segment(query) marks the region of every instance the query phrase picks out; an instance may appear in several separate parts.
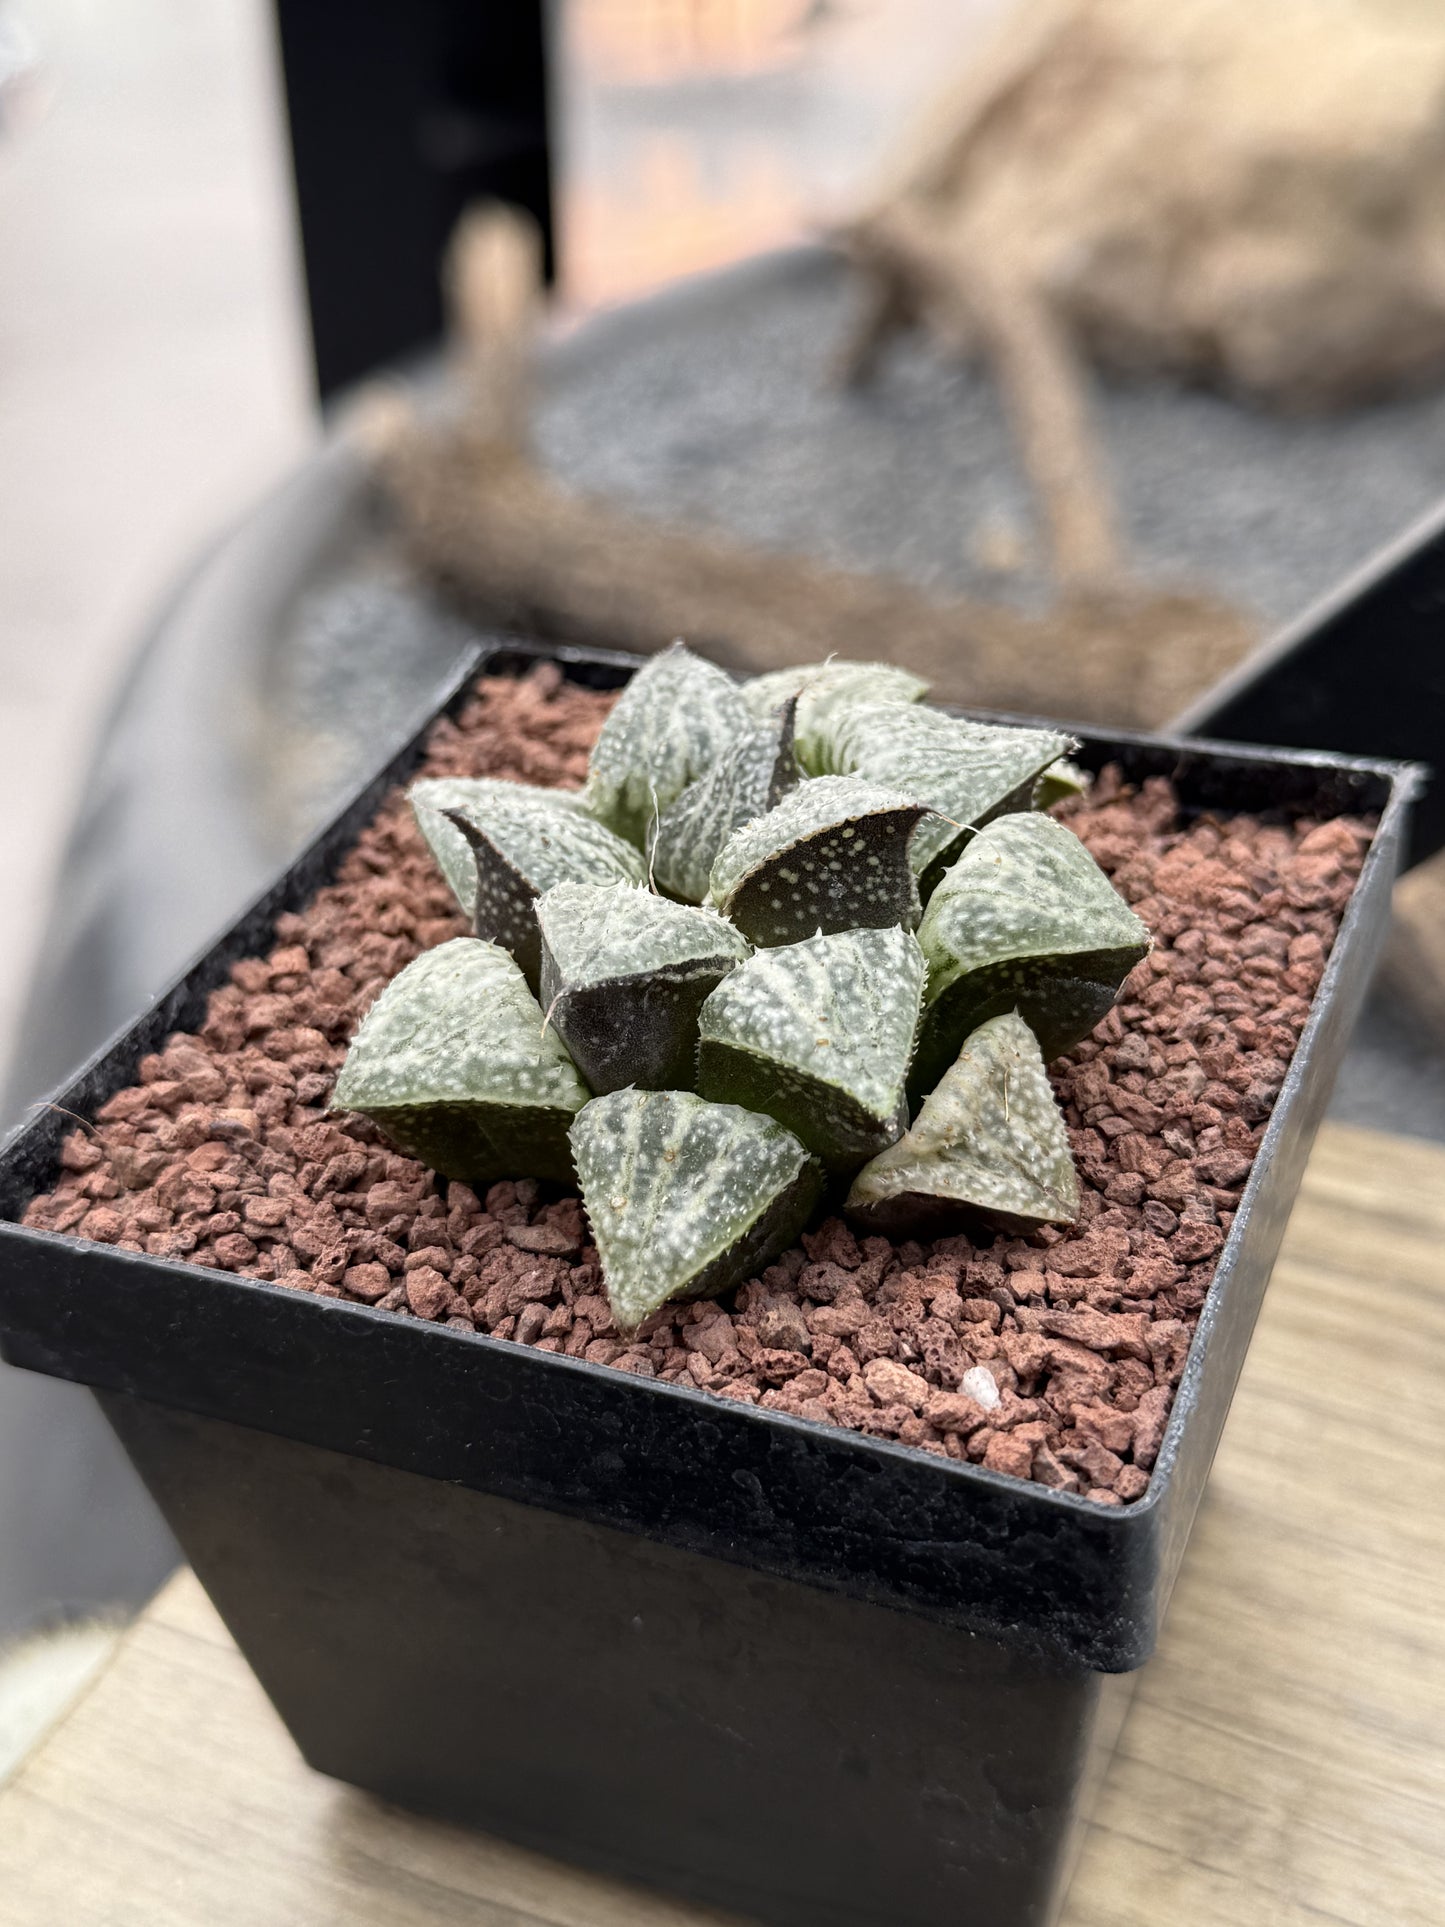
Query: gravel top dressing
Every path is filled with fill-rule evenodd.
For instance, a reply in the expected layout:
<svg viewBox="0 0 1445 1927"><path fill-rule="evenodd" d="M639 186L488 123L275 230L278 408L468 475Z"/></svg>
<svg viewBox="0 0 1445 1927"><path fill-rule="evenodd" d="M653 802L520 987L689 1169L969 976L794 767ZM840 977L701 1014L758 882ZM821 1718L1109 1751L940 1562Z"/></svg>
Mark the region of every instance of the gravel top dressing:
<svg viewBox="0 0 1445 1927"><path fill-rule="evenodd" d="M1169 784L1152 778L1137 793L1105 769L1087 799L1058 807L1157 940L1092 1038L1052 1064L1085 1196L1070 1230L918 1242L857 1235L832 1218L730 1298L663 1309L626 1342L614 1328L578 1197L531 1180L493 1184L483 1198L389 1149L369 1121L325 1109L350 1036L381 988L420 952L467 930L398 790L305 912L280 916L270 956L237 963L197 1035L175 1034L64 1148L57 1189L30 1202L24 1222L571 1355L915 1446L1116 1504L1143 1495L1212 1271L1372 833L1363 820L1182 819ZM523 680L485 679L457 719L436 724L422 776L502 776L576 788L612 697L568 685L547 665Z"/></svg>

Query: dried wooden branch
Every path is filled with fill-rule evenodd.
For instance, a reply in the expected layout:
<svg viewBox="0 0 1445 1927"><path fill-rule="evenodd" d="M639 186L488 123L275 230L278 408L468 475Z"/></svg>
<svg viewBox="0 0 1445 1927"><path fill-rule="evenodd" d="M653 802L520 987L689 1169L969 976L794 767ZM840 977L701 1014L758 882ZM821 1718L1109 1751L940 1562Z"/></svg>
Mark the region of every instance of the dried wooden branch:
<svg viewBox="0 0 1445 1927"><path fill-rule="evenodd" d="M1040 616L961 598L935 599L897 578L853 573L672 526L564 490L528 454L524 414L513 403L527 388L537 258L515 217L477 216L462 230L453 274L459 379L451 406L430 410L398 394L372 409L365 429L378 475L416 560L484 618L540 634L651 652L678 635L733 668L754 670L826 655L885 656L927 675L939 693L979 707L1043 710L1080 719L1142 724L1162 722L1242 655L1254 638L1239 614L1207 596L1120 586L1075 594Z"/></svg>
<svg viewBox="0 0 1445 1927"><path fill-rule="evenodd" d="M1445 155L1445 13L1434 0L1268 0L1023 0L1005 20L991 51L970 60L839 238L858 263L866 293L849 372L862 379L890 333L919 322L952 352L981 354L999 376L1049 529L1058 580L1096 580L1123 566L1110 525L1108 484L1090 431L1085 363L1210 383L1270 406L1331 409L1445 371L1445 201L1436 189Z"/></svg>

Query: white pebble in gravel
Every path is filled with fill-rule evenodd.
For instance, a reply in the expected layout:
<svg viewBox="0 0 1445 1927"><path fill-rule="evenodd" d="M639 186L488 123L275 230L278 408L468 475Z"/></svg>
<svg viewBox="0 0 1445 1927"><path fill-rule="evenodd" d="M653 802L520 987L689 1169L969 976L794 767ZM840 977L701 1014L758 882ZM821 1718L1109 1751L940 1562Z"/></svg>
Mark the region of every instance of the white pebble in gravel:
<svg viewBox="0 0 1445 1927"><path fill-rule="evenodd" d="M996 1382L991 1372L985 1367L980 1365L972 1367L964 1373L961 1382L961 1390L986 1409L993 1409L999 1405L1001 1396Z"/></svg>

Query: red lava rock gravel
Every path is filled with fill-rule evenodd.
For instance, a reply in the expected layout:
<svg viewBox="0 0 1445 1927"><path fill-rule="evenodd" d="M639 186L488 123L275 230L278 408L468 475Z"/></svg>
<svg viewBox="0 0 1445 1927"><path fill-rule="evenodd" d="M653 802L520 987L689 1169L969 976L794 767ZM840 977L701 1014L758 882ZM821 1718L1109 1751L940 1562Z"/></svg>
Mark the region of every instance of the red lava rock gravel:
<svg viewBox="0 0 1445 1927"><path fill-rule="evenodd" d="M347 1041L382 985L423 949L465 929L398 792L309 907L278 919L271 954L236 964L197 1035L175 1034L63 1149L56 1190L31 1201L24 1222L574 1356L891 1440L1118 1505L1143 1495L1217 1255L1372 833L1362 821L1181 820L1169 784L1152 778L1137 793L1107 769L1088 798L1061 811L1155 934L1156 944L1092 1039L1052 1066L1085 1187L1079 1224L1022 1238L891 1242L829 1220L731 1299L663 1311L628 1343L613 1327L580 1200L527 1180L494 1184L481 1196L390 1150L367 1120L325 1112ZM435 728L424 773L497 775L573 787L612 698L567 685L547 666L522 681L485 679L458 719Z"/></svg>

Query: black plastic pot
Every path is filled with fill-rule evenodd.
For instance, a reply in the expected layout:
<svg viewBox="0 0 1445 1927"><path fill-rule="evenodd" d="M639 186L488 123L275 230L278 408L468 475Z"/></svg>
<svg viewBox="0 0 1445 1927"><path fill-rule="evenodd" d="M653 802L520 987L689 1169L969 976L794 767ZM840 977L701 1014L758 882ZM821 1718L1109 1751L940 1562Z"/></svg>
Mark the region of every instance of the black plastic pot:
<svg viewBox="0 0 1445 1927"><path fill-rule="evenodd" d="M1108 1757L1132 1673L1151 1653L1299 1178L1383 930L1416 773L1409 767L1137 737L1086 736L1082 761L1173 778L1187 807L1380 813L1375 838L1219 1264L1148 1493L1118 1510L877 1440L515 1345L67 1237L0 1224L0 1352L13 1363L90 1384L211 1596L311 1764L396 1801L786 1927L1037 1927L1057 1906L1091 1781ZM0 1216L12 1221L52 1176L69 1113L91 1113L173 1029L194 1026L232 961L264 947L277 912L304 904L421 749L418 737L194 967L0 1152ZM466 671L516 672L546 652L576 681L615 686L634 659L496 644Z"/></svg>
<svg viewBox="0 0 1445 1927"><path fill-rule="evenodd" d="M1445 771L1445 657L1440 648L1441 615L1445 604L1445 505L1437 505L1424 519L1401 534L1190 706L1177 726L1190 732L1221 733L1236 741L1299 745L1330 741L1366 756L1407 759ZM1445 845L1445 782L1431 784L1414 813L1401 867L1424 861Z"/></svg>

